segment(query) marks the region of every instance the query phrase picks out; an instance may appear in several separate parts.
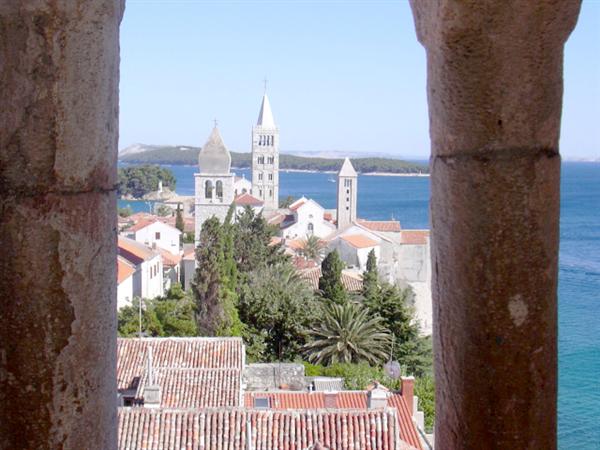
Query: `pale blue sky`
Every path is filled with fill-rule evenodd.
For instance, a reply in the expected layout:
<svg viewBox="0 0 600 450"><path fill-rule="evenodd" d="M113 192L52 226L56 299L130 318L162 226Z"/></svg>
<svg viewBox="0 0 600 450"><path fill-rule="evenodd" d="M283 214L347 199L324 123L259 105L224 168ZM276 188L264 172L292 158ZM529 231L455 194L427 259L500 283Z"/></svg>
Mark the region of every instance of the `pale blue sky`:
<svg viewBox="0 0 600 450"><path fill-rule="evenodd" d="M204 143L216 117L226 144L233 151L250 151L250 130L257 118L263 89L263 77L268 77L268 93L281 136L282 152L315 151L338 151L383 153L406 158L427 158L429 153L428 123L425 86L426 79L424 50L416 40L412 18L407 1L332 1L274 1L128 0L121 29L120 148L136 143L188 145L200 146ZM600 157L600 1L586 0L578 24L566 47L565 86L561 151L565 158Z"/></svg>

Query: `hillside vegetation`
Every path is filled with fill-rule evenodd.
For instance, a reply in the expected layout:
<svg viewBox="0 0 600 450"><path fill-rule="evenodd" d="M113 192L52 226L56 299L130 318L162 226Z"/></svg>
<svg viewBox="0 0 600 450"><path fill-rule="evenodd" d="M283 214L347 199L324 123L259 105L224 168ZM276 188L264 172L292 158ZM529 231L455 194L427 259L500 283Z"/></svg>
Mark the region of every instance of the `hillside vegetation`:
<svg viewBox="0 0 600 450"><path fill-rule="evenodd" d="M191 165L197 164L199 148L189 147L182 148L174 146L166 146L162 147L152 147L148 150L142 152L125 155L120 157L121 161L129 163ZM428 173L428 167L426 166L396 159L375 157L352 159L353 165L358 172L365 173L377 172L392 173ZM343 159L298 156L286 154L280 154L280 169L289 170L337 171L341 166ZM231 152L232 160L232 166L238 168L249 168L251 164L251 153Z"/></svg>

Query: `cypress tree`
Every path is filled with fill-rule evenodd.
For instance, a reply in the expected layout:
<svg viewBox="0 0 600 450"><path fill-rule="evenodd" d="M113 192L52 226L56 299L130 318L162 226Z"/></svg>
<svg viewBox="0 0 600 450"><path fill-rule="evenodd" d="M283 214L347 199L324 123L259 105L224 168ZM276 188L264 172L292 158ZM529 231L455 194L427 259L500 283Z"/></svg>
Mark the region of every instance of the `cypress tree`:
<svg viewBox="0 0 600 450"><path fill-rule="evenodd" d="M341 276L344 265L336 249L326 256L322 263L322 275L319 280L319 289L322 296L336 303L341 304L346 303L347 299L347 296L341 281Z"/></svg>
<svg viewBox="0 0 600 450"><path fill-rule="evenodd" d="M374 249L369 252L366 266L366 270L363 276L363 287L362 294L364 297L367 305L372 305L378 301L380 290L378 276L377 261Z"/></svg>
<svg viewBox="0 0 600 450"><path fill-rule="evenodd" d="M182 204L178 203L176 213L176 218L175 225L177 229L183 233L184 231L184 222L183 215L181 209L181 205Z"/></svg>

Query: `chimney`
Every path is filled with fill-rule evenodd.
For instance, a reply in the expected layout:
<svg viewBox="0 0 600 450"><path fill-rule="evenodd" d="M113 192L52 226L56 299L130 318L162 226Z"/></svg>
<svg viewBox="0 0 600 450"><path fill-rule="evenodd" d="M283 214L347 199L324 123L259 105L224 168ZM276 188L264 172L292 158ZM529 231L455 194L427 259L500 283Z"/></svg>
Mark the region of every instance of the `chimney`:
<svg viewBox="0 0 600 450"><path fill-rule="evenodd" d="M401 395L405 400L410 412L413 417L415 413L414 408L414 384L415 380L413 376L409 376L405 377L401 377Z"/></svg>
<svg viewBox="0 0 600 450"><path fill-rule="evenodd" d="M161 403L161 389L156 379L155 374L153 367L152 348L151 346L148 346L147 367L147 373L146 384L144 387L144 406L150 408L158 408Z"/></svg>
<svg viewBox="0 0 600 450"><path fill-rule="evenodd" d="M368 409L372 409L383 408L387 407L387 399L388 393L387 389L382 388L377 382L373 388L368 391L367 398L367 405Z"/></svg>
<svg viewBox="0 0 600 450"><path fill-rule="evenodd" d="M324 408L329 409L336 409L337 407L337 392L331 391L327 391L323 393L324 399Z"/></svg>

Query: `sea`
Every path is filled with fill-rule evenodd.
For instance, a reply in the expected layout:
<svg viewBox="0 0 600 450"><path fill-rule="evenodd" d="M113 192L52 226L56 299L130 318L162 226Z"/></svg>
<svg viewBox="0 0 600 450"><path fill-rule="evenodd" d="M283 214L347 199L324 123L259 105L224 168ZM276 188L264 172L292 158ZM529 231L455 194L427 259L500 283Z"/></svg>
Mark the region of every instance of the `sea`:
<svg viewBox="0 0 600 450"><path fill-rule="evenodd" d="M559 271L559 385L558 430L559 450L581 449L600 450L600 163L564 162L562 167ZM416 177L359 176L358 216L373 220L398 219L403 228L429 228L429 177ZM281 171L280 176L280 198L305 196L314 199L326 208L335 208L336 196L335 174L324 173L289 172ZM191 166L165 166L172 170L177 180L176 192L181 195L194 195L194 174L198 168ZM120 208L129 205L135 211L148 211L152 204L145 202L119 201ZM250 179L250 170L235 170L236 174Z"/></svg>

